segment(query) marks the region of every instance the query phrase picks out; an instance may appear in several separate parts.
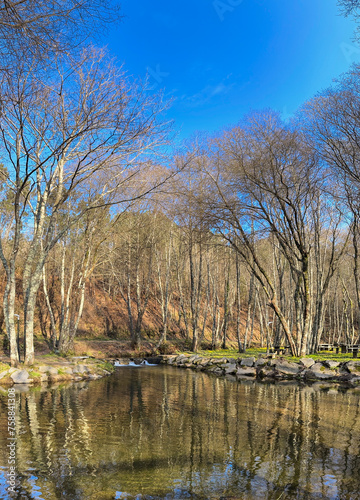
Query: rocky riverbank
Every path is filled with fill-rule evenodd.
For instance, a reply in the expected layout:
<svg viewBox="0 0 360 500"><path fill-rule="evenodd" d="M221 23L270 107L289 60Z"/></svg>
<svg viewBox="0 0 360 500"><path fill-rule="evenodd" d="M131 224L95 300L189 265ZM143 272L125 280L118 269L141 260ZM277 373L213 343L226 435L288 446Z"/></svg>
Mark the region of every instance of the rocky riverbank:
<svg viewBox="0 0 360 500"><path fill-rule="evenodd" d="M303 358L296 362L288 361L282 358L253 357L243 358L215 358L203 357L199 355L188 355L183 354L176 356L163 356L162 363L181 368L187 368L210 373L220 376L232 376L238 379L247 379L251 378L280 380L285 379L291 379L309 381L325 381L343 383L354 385L360 384L360 359L343 362L328 360L317 362L310 358Z"/></svg>
<svg viewBox="0 0 360 500"><path fill-rule="evenodd" d="M0 385L7 387L15 385L29 385L50 384L67 381L95 380L111 374L115 370L112 364L99 360L83 357L75 357L68 360L54 361L50 359L45 362L39 362L30 367L21 366L17 368L11 367L5 363L0 363Z"/></svg>

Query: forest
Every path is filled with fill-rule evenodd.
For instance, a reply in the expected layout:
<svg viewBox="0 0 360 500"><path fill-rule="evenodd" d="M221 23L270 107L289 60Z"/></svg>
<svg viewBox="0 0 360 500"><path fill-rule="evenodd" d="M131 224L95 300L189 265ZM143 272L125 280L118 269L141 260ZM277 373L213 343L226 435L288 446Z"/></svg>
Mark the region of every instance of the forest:
<svg viewBox="0 0 360 500"><path fill-rule="evenodd" d="M193 352L205 345L213 349L235 340L241 353L255 340L265 346L287 342L294 357L316 352L319 342L360 342L360 211L360 65L353 64L352 69L301 107L295 117L285 122L274 110L255 111L217 133L200 133L180 144L167 113L170 106L162 92L154 92L148 82L129 77L106 50L90 45L79 47L78 40L72 39L73 11L49 18L49 24L37 25L36 3L29 1L35 15L27 28L21 23L22 36L0 47L9 66L0 73L1 99L0 134L0 242L2 311L0 325L13 365L19 364L18 328L24 340L24 355L26 364L34 363L34 335L41 335L51 349L67 354L82 329L82 317L95 289L126 311L126 331L121 333L119 324L108 316L102 333L112 339L125 334L135 348L140 346L144 337L144 317L154 316L153 336L157 349L164 349L174 335L184 339ZM97 3L88 1L78 6L84 28L96 13ZM54 44L52 19L62 20L67 46L61 38ZM9 40L8 23L1 21L2 41ZM118 14L109 10L110 21ZM109 22L102 9L104 23Z"/></svg>

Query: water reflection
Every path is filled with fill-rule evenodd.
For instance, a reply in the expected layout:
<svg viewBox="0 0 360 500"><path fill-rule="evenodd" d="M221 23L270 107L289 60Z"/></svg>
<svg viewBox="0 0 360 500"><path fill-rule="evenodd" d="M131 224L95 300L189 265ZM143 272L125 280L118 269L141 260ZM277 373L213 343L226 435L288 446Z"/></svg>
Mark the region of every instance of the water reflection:
<svg viewBox="0 0 360 500"><path fill-rule="evenodd" d="M141 494L146 498L182 498L297 499L358 499L360 488L360 419L359 390L340 391L286 384L260 384L253 382L236 382L169 367L135 369L118 369L114 376L96 382L75 384L46 391L35 390L17 395L17 471L21 481L20 498L52 500L58 498L100 500L134 497ZM6 439L6 397L1 395L0 498L5 498L4 471L7 462Z"/></svg>

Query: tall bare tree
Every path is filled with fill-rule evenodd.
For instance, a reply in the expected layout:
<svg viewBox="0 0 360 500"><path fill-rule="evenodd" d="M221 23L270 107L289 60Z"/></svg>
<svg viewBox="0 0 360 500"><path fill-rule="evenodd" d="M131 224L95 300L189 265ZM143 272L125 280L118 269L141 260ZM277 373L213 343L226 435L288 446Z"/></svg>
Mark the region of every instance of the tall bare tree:
<svg viewBox="0 0 360 500"><path fill-rule="evenodd" d="M32 363L34 358L33 341L33 325L36 296L42 277L43 266L50 251L70 226L65 224L60 231L55 231L61 212L67 209L67 202L74 192L85 198L70 215L69 224L74 224L88 210L108 204L117 204L143 195L152 189L151 180L143 178L139 189L136 179L151 163L144 156L146 152L150 159L155 150L166 142L168 127L157 119L164 107L161 97L149 94L144 86L130 82L113 63L108 61L104 52L90 49L83 52L81 60L59 64L57 73L50 82L42 83L26 66L10 77L4 73L1 83L3 110L0 120L0 156L7 170L2 172L8 194L13 200L13 215L8 227L13 235L11 247L6 254L3 239L0 243L0 256L7 275L7 284L4 303L8 334L11 342L15 334L13 322L14 306L15 264L18 253L21 234L25 234L29 244L23 271L24 323L26 342L26 363ZM13 363L18 363L17 355L12 346L11 357Z"/></svg>
<svg viewBox="0 0 360 500"><path fill-rule="evenodd" d="M303 142L298 133L284 127L275 113L253 114L242 128L236 128L228 132L214 145L212 165L209 174L215 189L214 196L209 205L210 211L215 214L215 226L242 256L260 283L269 300L269 305L274 311L282 327L293 354L303 355L307 352L310 329L311 299L309 259L312 246L312 209L320 193L319 188L322 179L316 158L312 152ZM281 303L277 287L261 255L261 241L271 236L276 238L280 249L290 267L294 284L294 300L296 316L296 334L291 329L289 316ZM257 236L253 238L252 223Z"/></svg>

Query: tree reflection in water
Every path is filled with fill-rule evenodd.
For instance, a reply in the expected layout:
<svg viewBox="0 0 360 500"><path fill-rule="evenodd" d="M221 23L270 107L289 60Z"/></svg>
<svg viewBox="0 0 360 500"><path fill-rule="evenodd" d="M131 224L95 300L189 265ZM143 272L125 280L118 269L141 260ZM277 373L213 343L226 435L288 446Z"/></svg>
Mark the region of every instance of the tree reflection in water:
<svg viewBox="0 0 360 500"><path fill-rule="evenodd" d="M204 498L279 499L356 499L360 489L360 452L359 389L339 390L331 387L303 386L288 383L264 384L251 381L238 382L169 367L120 369L111 377L95 382L75 384L46 390L35 389L17 395L17 469L21 484L21 493L25 498L102 500L134 497L139 494L155 498ZM6 394L2 392L0 421L1 439L0 464L2 474L7 462ZM5 476L1 474L0 487L4 498Z"/></svg>

